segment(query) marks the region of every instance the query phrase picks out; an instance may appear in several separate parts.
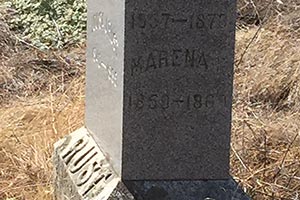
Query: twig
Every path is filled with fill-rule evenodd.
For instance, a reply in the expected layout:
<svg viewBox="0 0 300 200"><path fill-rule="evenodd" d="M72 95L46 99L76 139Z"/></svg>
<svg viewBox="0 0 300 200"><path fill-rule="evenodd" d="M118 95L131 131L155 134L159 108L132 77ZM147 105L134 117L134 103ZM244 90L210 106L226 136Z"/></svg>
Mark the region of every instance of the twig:
<svg viewBox="0 0 300 200"><path fill-rule="evenodd" d="M257 135L249 123L245 120L244 121L244 122L250 130L254 137L256 138Z"/></svg>
<svg viewBox="0 0 300 200"><path fill-rule="evenodd" d="M290 176L286 185L287 189L288 188L293 178L296 179L297 181L297 179L296 175L298 174L299 170L298 170L295 172L294 173L292 176ZM299 180L300 180L300 179L299 178ZM296 177L296 178L295 178L295 177Z"/></svg>
<svg viewBox="0 0 300 200"><path fill-rule="evenodd" d="M298 132L294 137L292 141L290 143L285 153L281 162L280 167L278 171L274 176L273 178L275 183L275 178L279 175L282 170L284 166L283 166L288 153L289 152L291 147L296 140L299 134Z"/></svg>
<svg viewBox="0 0 300 200"><path fill-rule="evenodd" d="M53 101L52 86L50 83L50 90L49 88L50 94L50 108L52 116L52 129L55 135L58 135L58 132L55 126L56 120L55 121L55 116L53 115L55 115L53 103L54 99Z"/></svg>
<svg viewBox="0 0 300 200"><path fill-rule="evenodd" d="M244 168L250 172L253 171L248 167L247 167L242 159L238 154L237 152L231 144L231 148L235 155L238 159Z"/></svg>
<svg viewBox="0 0 300 200"><path fill-rule="evenodd" d="M57 33L60 40L62 39L62 34L61 33L58 25L54 19L52 19L53 22L56 28ZM57 49L59 47L57 44ZM59 44L59 43L58 42L58 44Z"/></svg>
<svg viewBox="0 0 300 200"><path fill-rule="evenodd" d="M251 45L254 41L257 38L258 34L262 28L265 21L267 20L269 12L273 4L274 0L272 0L267 7L268 7L268 9L266 15L265 14L264 18L260 24L259 28L257 30L252 38L244 50L241 56L237 65L236 65L237 67L240 66L241 63L244 57Z"/></svg>
<svg viewBox="0 0 300 200"><path fill-rule="evenodd" d="M265 156L264 163L264 169L266 169L267 165L267 153L268 155L267 148L267 132L264 128L264 152L265 150L264 155ZM267 178L266 174L266 170L264 170L263 175L265 179Z"/></svg>
<svg viewBox="0 0 300 200"><path fill-rule="evenodd" d="M33 45L29 43L15 35L13 36L20 42L28 46L41 52L44 53L44 51ZM48 51L48 49L50 48L46 47Z"/></svg>
<svg viewBox="0 0 300 200"><path fill-rule="evenodd" d="M65 64L68 66L69 66L71 65L67 62L66 61L65 59L64 59L58 54L54 52L53 51L54 56L60 60Z"/></svg>

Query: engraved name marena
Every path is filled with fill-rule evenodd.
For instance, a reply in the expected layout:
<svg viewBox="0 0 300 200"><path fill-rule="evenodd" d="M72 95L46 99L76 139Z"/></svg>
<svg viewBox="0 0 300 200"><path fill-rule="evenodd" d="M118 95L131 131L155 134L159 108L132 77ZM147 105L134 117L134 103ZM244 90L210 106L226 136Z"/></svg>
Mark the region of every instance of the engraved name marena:
<svg viewBox="0 0 300 200"><path fill-rule="evenodd" d="M114 174L110 168L108 163L97 147L89 136L83 136L74 140L71 136L68 136L64 142L60 147L60 154L67 167L68 170L78 189L79 194L83 196L84 198L94 196L100 193L103 189L105 184L108 184L114 178Z"/></svg>
<svg viewBox="0 0 300 200"><path fill-rule="evenodd" d="M147 72L151 72L155 70L160 69L171 67L192 68L197 68L201 70L208 70L209 67L207 61L207 56L203 51L195 49L174 49L169 51L161 50L155 50L143 55L138 56L131 59L130 68L131 66L131 76L139 75Z"/></svg>
<svg viewBox="0 0 300 200"><path fill-rule="evenodd" d="M166 12L160 13L154 13L132 12L130 18L130 29L157 29L162 28L160 29L177 28L187 28L193 30L201 30L199 31L210 30L223 29L227 27L228 23L227 16L225 13L196 13L182 14L178 13L174 14Z"/></svg>

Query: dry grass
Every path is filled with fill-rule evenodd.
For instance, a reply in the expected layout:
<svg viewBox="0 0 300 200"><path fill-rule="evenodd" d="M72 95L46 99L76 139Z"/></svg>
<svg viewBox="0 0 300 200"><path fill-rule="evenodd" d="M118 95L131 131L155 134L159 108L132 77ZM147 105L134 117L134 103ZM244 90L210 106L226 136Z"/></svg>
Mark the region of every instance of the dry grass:
<svg viewBox="0 0 300 200"><path fill-rule="evenodd" d="M85 56L84 47L73 48L62 52L42 52L25 44L17 39L7 28L4 23L0 24L0 120L0 200L27 199L52 199L52 162L51 158L53 150L53 144L63 136L75 130L83 125L84 107L84 86Z"/></svg>
<svg viewBox="0 0 300 200"><path fill-rule="evenodd" d="M0 199L51 199L52 190L51 185L51 177L52 167L51 156L53 149L53 143L65 134L67 134L82 126L83 116L83 98L82 93L78 93L73 99L63 95L61 99L34 99L25 103L21 103L13 104L9 107L0 109L1 116L0 131L0 139L1 143L0 148Z"/></svg>
<svg viewBox="0 0 300 200"><path fill-rule="evenodd" d="M30 91L28 95L24 94L16 100L9 102L5 100L1 102L0 117L0 142L0 199L51 199L52 190L51 186L52 174L52 162L51 158L54 142L66 134L70 133L83 125L84 105L84 75L76 77L70 81L61 82L60 87L58 87L57 79L62 78L52 73L52 76L47 78L48 84L43 91L42 95L36 96ZM78 70L84 72L83 66L77 66ZM56 88L65 88L63 91Z"/></svg>
<svg viewBox="0 0 300 200"><path fill-rule="evenodd" d="M254 199L260 200L265 199L300 199L300 72L300 32L300 15L297 6L300 2L296 0L288 0L289 4L282 4L276 3L268 20L261 29L251 27L237 32L234 104L231 161L233 175ZM79 48L58 52L43 53L19 42L4 28L0 28L0 84L0 178L0 199L51 199L53 190L51 186L52 174L52 162L51 158L54 142L83 125L84 105L84 48ZM267 1L254 1L246 1L255 3L250 8L248 4L248 11L263 13ZM252 42L244 55L244 50L251 40ZM275 11L279 9L282 16L277 16ZM242 54L244 59L240 62ZM258 36L253 39L254 34Z"/></svg>
<svg viewBox="0 0 300 200"><path fill-rule="evenodd" d="M300 12L299 7L294 7L294 11L288 13L282 12L284 14L280 18L270 14L267 23L261 28L252 28L245 31L238 31L237 36L235 78L234 110L233 123L232 146L231 162L232 166L232 172L254 199L300 199L300 102L300 58L299 54L300 50ZM243 50L249 47L245 55ZM293 2L300 4L300 2L294 1ZM243 54L243 61L240 60ZM248 42L252 42L250 46Z"/></svg>

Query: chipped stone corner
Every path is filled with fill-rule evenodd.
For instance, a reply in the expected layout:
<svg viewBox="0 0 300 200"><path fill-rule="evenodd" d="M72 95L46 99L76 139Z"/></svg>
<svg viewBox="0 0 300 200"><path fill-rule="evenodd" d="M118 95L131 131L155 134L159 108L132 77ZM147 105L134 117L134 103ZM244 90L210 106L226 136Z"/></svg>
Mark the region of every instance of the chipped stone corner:
<svg viewBox="0 0 300 200"><path fill-rule="evenodd" d="M54 166L55 170L54 185L54 198L57 200L78 200L95 199L104 200L108 199L117 187L119 185L120 179L113 170L103 154L91 136L86 128L82 128L67 136L63 139L54 144Z"/></svg>

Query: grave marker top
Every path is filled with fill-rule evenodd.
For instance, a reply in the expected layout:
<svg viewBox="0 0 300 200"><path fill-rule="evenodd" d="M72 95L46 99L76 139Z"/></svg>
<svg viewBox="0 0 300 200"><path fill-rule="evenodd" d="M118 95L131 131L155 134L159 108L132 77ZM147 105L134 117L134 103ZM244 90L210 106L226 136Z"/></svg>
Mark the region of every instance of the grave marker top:
<svg viewBox="0 0 300 200"><path fill-rule="evenodd" d="M189 180L212 179L229 179L229 159L233 66L235 18L235 0L182 0L178 1L154 0L140 1L128 0L124 2L115 0L95 1L89 0L88 42L86 123L89 130L95 135L99 145L111 160L114 167L118 173L122 173L122 178L126 180Z"/></svg>

